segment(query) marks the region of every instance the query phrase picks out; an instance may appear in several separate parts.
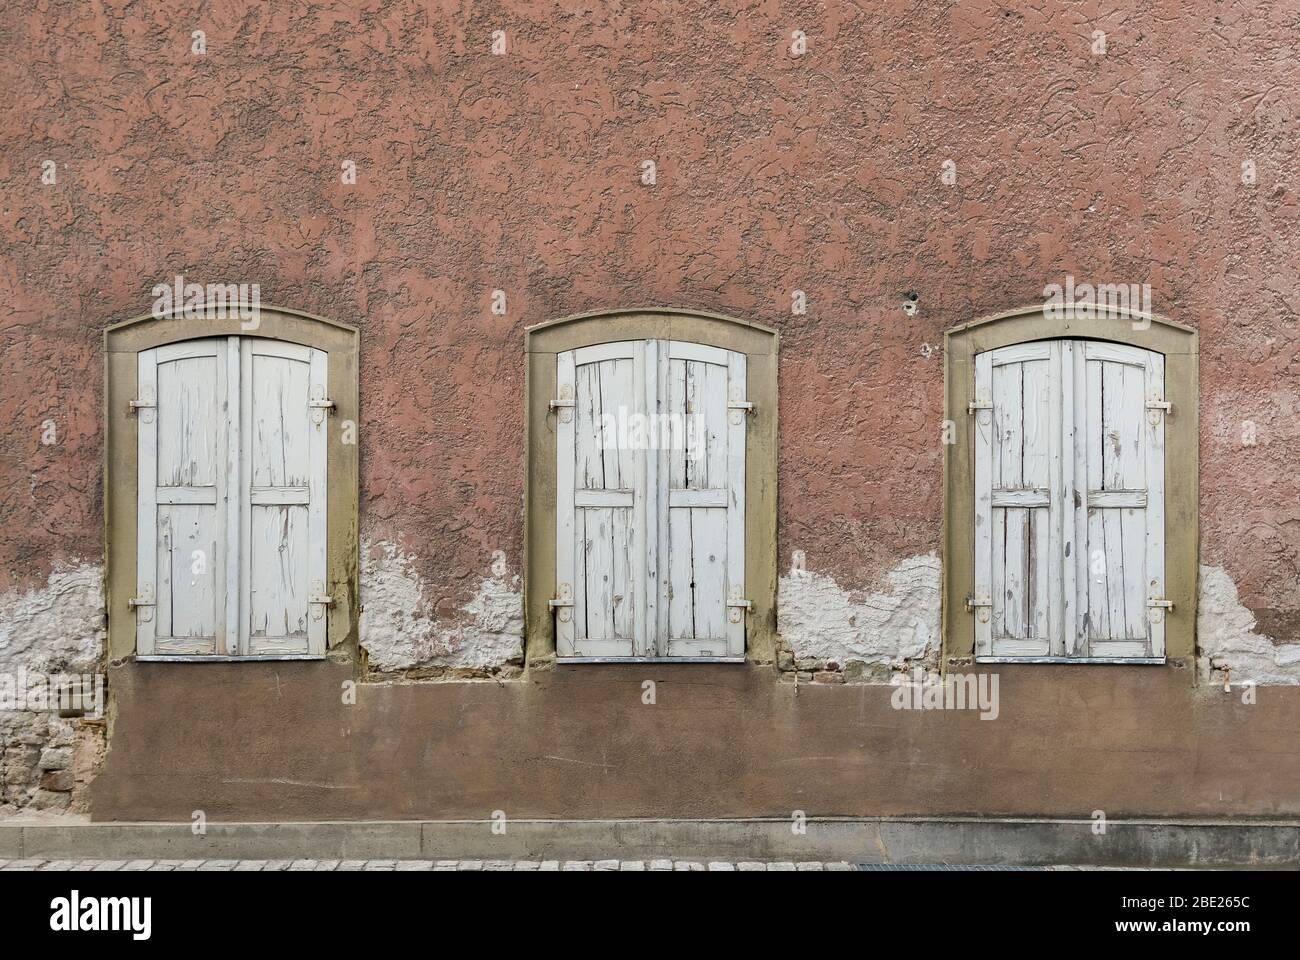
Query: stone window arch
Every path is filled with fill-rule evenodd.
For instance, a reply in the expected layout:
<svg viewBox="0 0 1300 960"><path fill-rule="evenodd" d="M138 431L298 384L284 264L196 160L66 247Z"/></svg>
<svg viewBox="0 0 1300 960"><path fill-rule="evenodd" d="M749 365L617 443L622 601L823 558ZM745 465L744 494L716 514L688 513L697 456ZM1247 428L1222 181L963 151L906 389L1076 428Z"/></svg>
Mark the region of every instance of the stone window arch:
<svg viewBox="0 0 1300 960"><path fill-rule="evenodd" d="M778 334L769 328L723 316L691 311L653 308L584 314L533 326L526 331L526 397L525 602L529 661L559 656L562 661L615 660L771 661L775 658L777 365ZM628 405L640 404L646 377L671 377L669 363L699 363L720 377L716 416L743 432L743 481L736 484L743 499L743 528L733 518L726 529L743 531L743 549L731 569L743 569L743 596L722 596L701 588L701 600L711 605L707 617L720 623L713 640L681 640L675 627L642 633L606 640L573 629L573 617L582 617L582 597L575 604L569 579L557 575L560 567L574 563L562 548L557 555L557 518L566 515L562 486L568 485L567 510L574 511L571 481L560 481L556 455L573 429L573 369L608 364L610 374L638 384ZM709 510L708 497L721 491L689 491L676 498ZM635 560L654 553L655 533L651 530L648 546L629 550ZM617 510L613 492L582 490L593 503L603 497ZM654 593L665 584L631 576L632 582L646 582L654 619ZM639 510L641 501L628 494L626 507ZM668 543L668 521L664 519L660 543ZM645 598L637 597L637 615L644 616ZM661 498L666 517L671 492ZM665 382L661 393L666 398L673 388ZM660 575L652 568L643 574L652 579ZM576 401L584 400L579 383ZM721 503L712 506L723 516Z"/></svg>
<svg viewBox="0 0 1300 960"><path fill-rule="evenodd" d="M261 305L253 317L226 309L195 317L179 309L128 320L105 330L106 390L105 524L109 660L146 656L152 659L220 661L227 659L320 659L335 650L354 654L357 640L358 382L358 331L353 327L289 309ZM255 476L247 410L278 401L257 398L254 383L271 374L284 379L301 437L284 441L301 445L304 470L283 469L285 476ZM293 609L257 610L268 589L250 594L252 556L276 510L284 514L285 546L311 551L292 572ZM190 415L175 412L197 404L217 437L199 467L175 468L175 477L158 479L163 470L151 463L169 441L163 435ZM165 574L180 569L187 589L214 593L201 605L186 593L178 603L178 615L163 623L168 609L158 591L174 587ZM194 539L217 544L211 558L203 551L184 570L177 559L182 530L203 526ZM193 504L214 514L201 522L162 516L169 510L194 510ZM211 397L186 382L193 377L212 378ZM168 413L164 393L176 391L176 409ZM177 368L167 373L171 387L158 378L167 363ZM192 619L180 624L182 606Z"/></svg>
<svg viewBox="0 0 1300 960"><path fill-rule="evenodd" d="M943 629L945 661L1164 662L1193 663L1197 593L1197 535L1198 341L1196 331L1163 318L1112 307L1101 317L1082 317L1036 305L963 324L945 333L945 460ZM1143 357L1153 358L1148 366L1147 395L1134 398L1135 420L1158 428L1163 434L1163 475L1154 477L1164 515L1153 542L1163 541L1163 587L1152 597L1146 583L1128 585L1143 592L1129 607L1143 608L1149 620L1142 627L1158 641L1143 654L1136 642L1121 642L1104 632L1091 644L1088 624L1070 606L1071 584L1051 580L1052 603L1044 601L1041 619L1054 625L1040 643L1032 627L1001 632L1019 637L1000 644L989 639L989 618L997 618L998 598L985 595L990 580L979 561L983 544L977 531L989 518L988 504L979 504L981 425L996 417L988 391L990 362L1040 362L1045 371L1072 351L1080 372L1085 361L1139 364ZM1077 486L1072 486L1070 453L1061 458L1066 475L1063 486L1056 472L1042 486L1041 518L1065 515L1041 540L1074 565L1090 556L1073 552L1069 526L1079 517L1080 544L1094 545L1086 532L1094 510L1134 505L1114 498L1142 498L1143 492L1091 490L1081 467ZM1062 448L1070 446L1071 401L1044 400L1040 406L1046 420L1067 423ZM1034 484L1013 484L1024 489L1000 491L1007 503L1035 495ZM1087 386L1080 384L1078 407L1096 403ZM1049 507L1048 489L1054 498L1066 488L1069 502ZM1102 566L1115 551L1095 551ZM1090 585L1079 581L1079 596L1086 597ZM1060 609L1066 611L1065 627L1057 618ZM1027 500L1015 509L1036 507Z"/></svg>

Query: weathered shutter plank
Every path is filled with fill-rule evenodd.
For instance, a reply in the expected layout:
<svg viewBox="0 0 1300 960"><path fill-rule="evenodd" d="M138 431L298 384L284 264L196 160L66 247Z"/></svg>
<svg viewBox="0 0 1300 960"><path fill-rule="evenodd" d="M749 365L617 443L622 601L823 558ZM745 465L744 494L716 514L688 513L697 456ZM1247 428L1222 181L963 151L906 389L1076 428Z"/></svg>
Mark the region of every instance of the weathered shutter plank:
<svg viewBox="0 0 1300 960"><path fill-rule="evenodd" d="M225 652L218 646L225 627L226 534L224 517L227 454L226 395L226 340L206 339L166 345L141 354L141 374L149 378L157 399L157 411L141 410L140 495L153 499L154 557L147 567L154 582L153 633L149 653L203 655Z"/></svg>
<svg viewBox="0 0 1300 960"><path fill-rule="evenodd" d="M974 510L974 538L975 554L974 577L975 652L977 656L992 656L993 618L996 608L984 605L993 595L994 534L992 501L993 437L995 429L991 410L980 407L974 411L974 451L975 469ZM991 402L992 392L991 354L987 351L975 355L975 400L980 405Z"/></svg>
<svg viewBox="0 0 1300 960"><path fill-rule="evenodd" d="M258 655L300 655L312 652L311 629L313 586L318 586L323 596L328 589L322 561L314 560L310 512L313 486L324 487L323 476L314 476L324 468L323 456L313 471L311 389L313 350L305 346L246 337L242 342L241 405L243 452L241 467L242 533L240 649L244 653ZM318 634L318 646L323 654L323 634ZM327 417L322 416L321 431L327 430ZM321 573L314 585L311 571ZM324 543L314 545L318 557Z"/></svg>
<svg viewBox="0 0 1300 960"><path fill-rule="evenodd" d="M138 654L146 656L155 654L155 633L157 621L155 604L158 590L159 543L157 487L158 465L156 409L144 407L137 410L137 570L136 597L145 604L136 608L136 647ZM137 398L145 402L157 402L157 350L151 349L139 352L137 360Z"/></svg>

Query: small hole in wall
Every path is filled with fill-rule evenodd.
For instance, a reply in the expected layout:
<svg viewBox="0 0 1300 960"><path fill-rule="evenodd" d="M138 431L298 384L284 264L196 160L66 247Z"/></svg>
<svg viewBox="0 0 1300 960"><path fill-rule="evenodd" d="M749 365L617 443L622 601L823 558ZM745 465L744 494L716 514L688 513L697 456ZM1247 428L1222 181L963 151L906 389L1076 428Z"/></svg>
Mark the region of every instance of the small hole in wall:
<svg viewBox="0 0 1300 960"><path fill-rule="evenodd" d="M905 296L903 302L903 310L909 316L915 315L918 310L919 293L910 290Z"/></svg>

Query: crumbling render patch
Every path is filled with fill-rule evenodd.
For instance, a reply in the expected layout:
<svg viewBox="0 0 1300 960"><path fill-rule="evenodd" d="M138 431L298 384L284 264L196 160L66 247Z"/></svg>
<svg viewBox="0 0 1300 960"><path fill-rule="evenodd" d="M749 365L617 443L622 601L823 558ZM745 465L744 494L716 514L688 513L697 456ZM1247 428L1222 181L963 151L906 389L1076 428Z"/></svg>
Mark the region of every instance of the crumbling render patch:
<svg viewBox="0 0 1300 960"><path fill-rule="evenodd" d="M0 816L87 811L88 786L103 759L104 729L101 720L65 719L26 692L49 686L55 676L66 674L100 674L105 634L102 566L83 563L57 567L43 587L0 594L0 681L21 709L0 709Z"/></svg>
<svg viewBox="0 0 1300 960"><path fill-rule="evenodd" d="M1256 617L1239 600L1236 584L1222 567L1201 566L1197 623L1198 669L1202 679L1220 681L1224 668L1229 669L1231 682L1253 682L1259 684L1300 684L1300 643L1280 643L1256 631Z"/></svg>
<svg viewBox="0 0 1300 960"><path fill-rule="evenodd" d="M13 591L0 595L0 665L26 668L31 671L95 672L99 666L105 635L102 567L93 563L59 567L52 573L44 587L23 592Z"/></svg>
<svg viewBox="0 0 1300 960"><path fill-rule="evenodd" d="M489 673L522 661L524 618L519 576L510 576L500 560L493 564L493 575L482 580L474 597L459 610L460 616L439 616L436 601L426 593L426 583L416 571L410 555L402 553L394 544L383 541L366 545L362 552L360 637L372 671L387 673L436 668Z"/></svg>
<svg viewBox="0 0 1300 960"><path fill-rule="evenodd" d="M937 662L940 621L941 564L936 554L907 558L886 575L887 588L877 592L844 590L832 577L803 569L802 557L797 555L793 568L778 581L778 631L786 652L780 666L812 671L841 668L848 679L883 675L910 665Z"/></svg>

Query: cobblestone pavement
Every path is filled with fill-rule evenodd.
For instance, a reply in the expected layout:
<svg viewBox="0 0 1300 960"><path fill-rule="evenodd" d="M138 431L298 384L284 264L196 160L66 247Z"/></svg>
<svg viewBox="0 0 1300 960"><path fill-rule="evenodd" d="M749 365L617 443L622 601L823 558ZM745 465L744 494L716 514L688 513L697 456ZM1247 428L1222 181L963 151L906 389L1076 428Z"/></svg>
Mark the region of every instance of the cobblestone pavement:
<svg viewBox="0 0 1300 960"><path fill-rule="evenodd" d="M724 872L837 871L896 871L927 870L965 871L1033 870L1084 870L1107 869L1085 866L1020 867L989 865L936 865L854 864L846 862L819 862L701 861L664 859L625 861L615 859L522 861L499 860L202 860L0 859L0 871L221 871L251 872L276 871L706 871Z"/></svg>
<svg viewBox="0 0 1300 960"><path fill-rule="evenodd" d="M21 859L17 860L0 860L0 871L63 871L67 870L118 871L338 871L689 871L849 871L857 868L846 862L742 862L663 860L620 861L615 859L573 861L441 860L74 860Z"/></svg>

